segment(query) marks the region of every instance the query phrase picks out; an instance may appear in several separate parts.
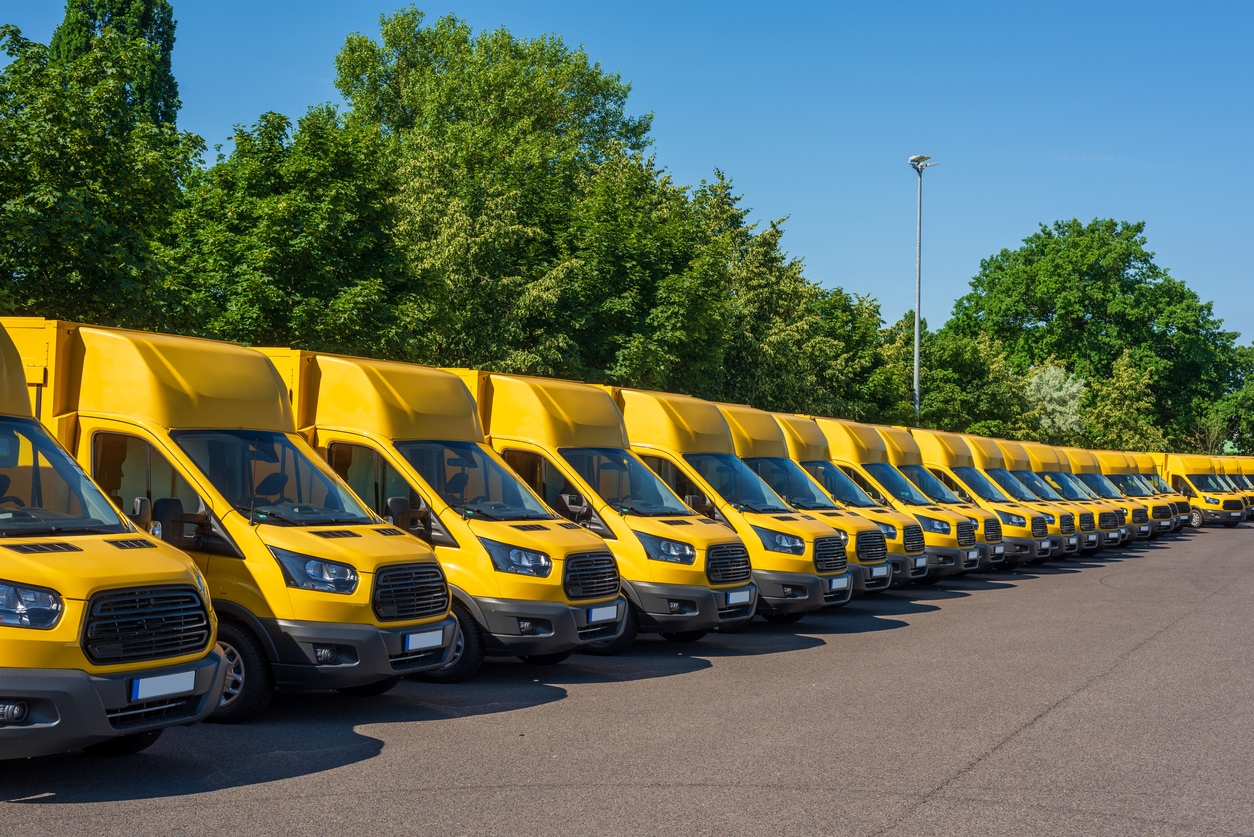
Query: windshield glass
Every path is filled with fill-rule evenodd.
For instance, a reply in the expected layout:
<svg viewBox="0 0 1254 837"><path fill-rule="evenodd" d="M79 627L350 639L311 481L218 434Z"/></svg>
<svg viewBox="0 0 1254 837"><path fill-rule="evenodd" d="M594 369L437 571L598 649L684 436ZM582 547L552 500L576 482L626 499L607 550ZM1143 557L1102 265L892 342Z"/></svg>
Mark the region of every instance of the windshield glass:
<svg viewBox="0 0 1254 837"><path fill-rule="evenodd" d="M495 458L480 443L464 441L440 441L425 440L396 442L395 447L431 487L450 507L459 512L493 520L551 519L552 515L537 496L510 469Z"/></svg>
<svg viewBox="0 0 1254 837"><path fill-rule="evenodd" d="M170 436L192 460L228 503L261 524L308 526L342 524L368 524L376 521L342 482L307 452L307 446L283 433L270 431L226 430L173 431Z"/></svg>
<svg viewBox="0 0 1254 837"><path fill-rule="evenodd" d="M1246 490L1254 489L1254 484L1250 481L1249 477L1242 474L1232 475L1231 478L1239 488Z"/></svg>
<svg viewBox="0 0 1254 837"><path fill-rule="evenodd" d="M1020 470L1012 474L1020 483L1026 487L1035 495L1042 500L1051 501L1062 501L1064 497L1032 471Z"/></svg>
<svg viewBox="0 0 1254 837"><path fill-rule="evenodd" d="M884 463L865 463L863 467L880 485L889 495L907 504L924 506L930 505L932 501L922 493L900 472L891 465Z"/></svg>
<svg viewBox="0 0 1254 837"><path fill-rule="evenodd" d="M897 469L908 478L926 495L935 502L946 504L960 504L963 502L952 491L942 483L927 469L918 465L902 465Z"/></svg>
<svg viewBox="0 0 1254 837"><path fill-rule="evenodd" d="M1168 494L1173 494L1175 493L1163 478L1157 474L1142 474L1142 478L1161 493Z"/></svg>
<svg viewBox="0 0 1254 837"><path fill-rule="evenodd" d="M1092 491L1100 497L1107 499L1121 499L1123 495L1119 492L1118 488L1103 476L1099 474L1093 474L1076 474L1075 476L1087 486Z"/></svg>
<svg viewBox="0 0 1254 837"><path fill-rule="evenodd" d="M1006 469L1002 468L994 468L987 471L988 476L992 478L994 482L1013 498L1025 502L1032 502L1037 500L1036 496Z"/></svg>
<svg viewBox="0 0 1254 837"><path fill-rule="evenodd" d="M803 461L802 466L821 483L826 491L846 506L857 508L872 508L878 506L853 480L831 461Z"/></svg>
<svg viewBox="0 0 1254 837"><path fill-rule="evenodd" d="M598 494L603 500L623 514L634 514L646 516L691 516L692 512L661 479L632 453L617 448L579 448L560 450L561 455Z"/></svg>
<svg viewBox="0 0 1254 837"><path fill-rule="evenodd" d="M1227 490L1217 478L1215 475L1211 474L1200 473L1188 475L1188 479L1198 490L1216 492L1225 492Z"/></svg>
<svg viewBox="0 0 1254 837"><path fill-rule="evenodd" d="M733 454L688 454L684 457L700 475L719 495L726 502L741 510L762 513L786 512L790 510L762 479L742 461Z"/></svg>
<svg viewBox="0 0 1254 837"><path fill-rule="evenodd" d="M837 507L823 492L799 465L790 459L784 458L751 458L743 461L780 496L793 507L804 510L829 510Z"/></svg>
<svg viewBox="0 0 1254 837"><path fill-rule="evenodd" d="M1073 473L1062 473L1061 475L1064 479L1072 484L1088 498L1094 500L1099 499L1098 495L1091 489Z"/></svg>
<svg viewBox="0 0 1254 837"><path fill-rule="evenodd" d="M1235 491L1235 487L1230 479L1226 475L1216 474L1215 477L1226 490L1231 491Z"/></svg>
<svg viewBox="0 0 1254 837"><path fill-rule="evenodd" d="M0 418L0 537L29 537L52 534L114 534L130 531L114 507L77 464L51 437L39 423L31 419Z"/></svg>
<svg viewBox="0 0 1254 837"><path fill-rule="evenodd" d="M1149 496L1154 493L1143 485L1135 475L1121 474L1108 475L1107 479L1117 487L1124 495L1132 497L1140 497Z"/></svg>
<svg viewBox="0 0 1254 837"><path fill-rule="evenodd" d="M1071 475L1064 472L1043 472L1038 475L1052 488L1063 497L1069 500L1077 500L1084 501L1092 499L1090 494L1083 486L1071 479Z"/></svg>
<svg viewBox="0 0 1254 837"><path fill-rule="evenodd" d="M1008 498L982 473L978 469L968 466L960 466L952 469L955 475L974 493L982 499L989 502L1009 502Z"/></svg>

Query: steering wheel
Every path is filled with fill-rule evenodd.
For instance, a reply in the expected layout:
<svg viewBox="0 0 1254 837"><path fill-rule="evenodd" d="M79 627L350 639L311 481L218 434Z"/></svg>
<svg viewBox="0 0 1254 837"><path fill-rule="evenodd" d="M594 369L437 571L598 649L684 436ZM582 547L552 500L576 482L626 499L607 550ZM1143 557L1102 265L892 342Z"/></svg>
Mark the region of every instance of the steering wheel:
<svg viewBox="0 0 1254 837"><path fill-rule="evenodd" d="M466 501L466 505L472 505L481 502L485 502L489 500L489 497L486 495L480 494Z"/></svg>
<svg viewBox="0 0 1254 837"><path fill-rule="evenodd" d="M0 497L0 504L11 503L23 509L26 505L20 497L9 495L6 496Z"/></svg>

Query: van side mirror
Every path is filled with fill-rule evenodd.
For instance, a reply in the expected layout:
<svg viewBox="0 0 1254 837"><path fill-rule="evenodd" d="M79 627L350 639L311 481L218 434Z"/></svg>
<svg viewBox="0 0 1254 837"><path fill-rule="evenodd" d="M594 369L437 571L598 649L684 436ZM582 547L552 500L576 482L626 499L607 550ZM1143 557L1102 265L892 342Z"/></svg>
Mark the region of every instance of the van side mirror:
<svg viewBox="0 0 1254 837"><path fill-rule="evenodd" d="M703 493L699 494L684 495L683 499L685 504L699 513L709 516L714 510L712 502L708 496Z"/></svg>
<svg viewBox="0 0 1254 837"><path fill-rule="evenodd" d="M425 511L427 511L425 502L420 501L422 507L418 508L412 507L409 496L393 496L387 498L385 505L386 517L388 522L404 530L409 531L415 518L420 518Z"/></svg>
<svg viewBox="0 0 1254 837"><path fill-rule="evenodd" d="M126 516L140 529L145 532L149 532L152 522L152 511L150 499L146 497L135 497L133 503L133 512Z"/></svg>
<svg viewBox="0 0 1254 837"><path fill-rule="evenodd" d="M558 513L574 522L583 522L591 512L589 505L583 496L577 493L560 493L557 498L555 509Z"/></svg>

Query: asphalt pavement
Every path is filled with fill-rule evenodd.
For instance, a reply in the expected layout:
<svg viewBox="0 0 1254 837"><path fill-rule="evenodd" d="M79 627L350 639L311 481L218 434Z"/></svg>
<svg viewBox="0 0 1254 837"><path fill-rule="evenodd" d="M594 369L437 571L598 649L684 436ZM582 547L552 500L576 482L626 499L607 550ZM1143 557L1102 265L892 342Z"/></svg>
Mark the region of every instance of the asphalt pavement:
<svg viewBox="0 0 1254 837"><path fill-rule="evenodd" d="M172 729L146 753L114 760L71 755L0 764L0 835L282 834L737 835L1254 835L1254 530L1244 527L1193 532L1125 552L879 595L784 627L758 621L745 630L682 646L647 637L621 658L576 657L551 668L491 660L471 683L447 687L407 681L386 696L284 695L254 724Z"/></svg>

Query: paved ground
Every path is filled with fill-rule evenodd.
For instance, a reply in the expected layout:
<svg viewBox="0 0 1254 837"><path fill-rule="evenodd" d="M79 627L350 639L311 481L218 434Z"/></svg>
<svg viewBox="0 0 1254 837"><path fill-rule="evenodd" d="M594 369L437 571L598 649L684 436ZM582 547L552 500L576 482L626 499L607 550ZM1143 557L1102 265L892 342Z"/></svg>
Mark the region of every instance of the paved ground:
<svg viewBox="0 0 1254 837"><path fill-rule="evenodd" d="M1031 573L959 580L936 588L890 594L784 628L759 622L744 632L681 647L651 638L616 660L578 656L553 669L494 662L471 684L444 688L408 682L387 696L363 700L323 694L281 697L257 724L171 730L148 753L113 761L71 755L0 765L0 834L371 834L656 834L1061 835L1254 834L1254 530L1210 530L1113 557L1052 565Z"/></svg>

